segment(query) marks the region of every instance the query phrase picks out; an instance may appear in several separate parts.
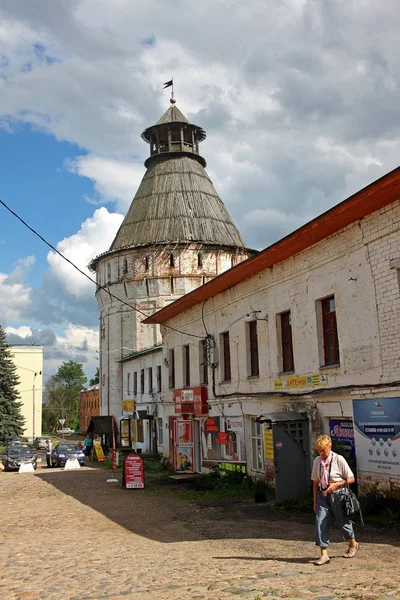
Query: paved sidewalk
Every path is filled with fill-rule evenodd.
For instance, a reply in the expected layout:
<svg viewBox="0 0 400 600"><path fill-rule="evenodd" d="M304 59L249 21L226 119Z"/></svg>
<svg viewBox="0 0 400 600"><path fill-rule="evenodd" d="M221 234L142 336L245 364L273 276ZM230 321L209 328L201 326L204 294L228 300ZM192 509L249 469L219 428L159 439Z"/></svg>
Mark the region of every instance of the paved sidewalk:
<svg viewBox="0 0 400 600"><path fill-rule="evenodd" d="M312 523L300 523L269 519L263 507L246 512L241 505L235 512L216 507L202 508L172 497L153 494L146 490L122 490L119 485L105 483L111 472L87 467L73 472L41 468L34 474L0 473L0 502L2 517L0 528L0 600L218 600L227 599L296 598L300 600L400 599L400 558L399 539L390 534L381 537L377 531L360 533L360 552L354 560L341 559L345 547L336 533L331 549L331 563L319 569L311 564L317 555L313 540Z"/></svg>

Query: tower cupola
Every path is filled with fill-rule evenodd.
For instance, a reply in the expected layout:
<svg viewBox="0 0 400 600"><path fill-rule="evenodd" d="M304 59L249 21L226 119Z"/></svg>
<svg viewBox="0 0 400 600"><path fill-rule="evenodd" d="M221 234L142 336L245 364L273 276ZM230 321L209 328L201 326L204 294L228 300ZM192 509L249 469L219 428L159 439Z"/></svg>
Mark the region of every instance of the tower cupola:
<svg viewBox="0 0 400 600"><path fill-rule="evenodd" d="M170 154L181 156L187 155L197 160L204 167L206 167L206 161L199 153L199 143L206 138L206 133L201 127L191 124L178 108L175 104L175 100L171 98L171 105L155 125L148 127L142 134L142 138L150 144L150 156L145 163L146 169L151 164L154 158L161 155Z"/></svg>

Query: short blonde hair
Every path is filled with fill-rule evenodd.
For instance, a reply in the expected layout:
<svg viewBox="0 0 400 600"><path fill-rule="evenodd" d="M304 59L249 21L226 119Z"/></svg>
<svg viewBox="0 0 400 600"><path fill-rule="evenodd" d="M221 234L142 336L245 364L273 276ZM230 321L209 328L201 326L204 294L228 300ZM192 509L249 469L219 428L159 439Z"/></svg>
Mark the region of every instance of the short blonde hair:
<svg viewBox="0 0 400 600"><path fill-rule="evenodd" d="M316 443L316 448L325 449L330 446L332 445L332 441L330 437L326 435L321 435L317 438Z"/></svg>

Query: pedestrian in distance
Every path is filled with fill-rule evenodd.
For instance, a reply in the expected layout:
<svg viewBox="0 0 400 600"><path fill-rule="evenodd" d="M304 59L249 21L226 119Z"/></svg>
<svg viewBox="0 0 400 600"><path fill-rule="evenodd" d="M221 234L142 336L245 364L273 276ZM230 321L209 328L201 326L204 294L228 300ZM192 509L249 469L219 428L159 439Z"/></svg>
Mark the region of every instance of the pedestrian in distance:
<svg viewBox="0 0 400 600"><path fill-rule="evenodd" d="M344 513L344 500L347 492L346 485L355 482L355 477L344 457L332 451L332 439L325 435L320 435L316 441L316 448L319 455L314 461L312 472L314 511L316 515L316 545L320 547L320 558L313 563L318 567L329 563L330 559L328 554L329 538L329 527L332 521L335 520L343 535L348 541L348 548L342 558L354 558L360 546L356 541L352 522Z"/></svg>
<svg viewBox="0 0 400 600"><path fill-rule="evenodd" d="M89 434L84 441L84 443L85 453L88 459L89 461L92 453L93 441Z"/></svg>

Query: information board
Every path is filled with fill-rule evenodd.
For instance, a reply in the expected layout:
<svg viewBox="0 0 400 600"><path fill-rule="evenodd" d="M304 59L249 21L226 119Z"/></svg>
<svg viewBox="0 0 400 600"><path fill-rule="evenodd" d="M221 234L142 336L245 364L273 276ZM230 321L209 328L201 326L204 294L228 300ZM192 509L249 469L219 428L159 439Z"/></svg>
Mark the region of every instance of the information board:
<svg viewBox="0 0 400 600"><path fill-rule="evenodd" d="M127 489L140 489L145 487L144 480L144 475L143 460L137 453L132 453L127 456L124 461L123 471L122 486Z"/></svg>

